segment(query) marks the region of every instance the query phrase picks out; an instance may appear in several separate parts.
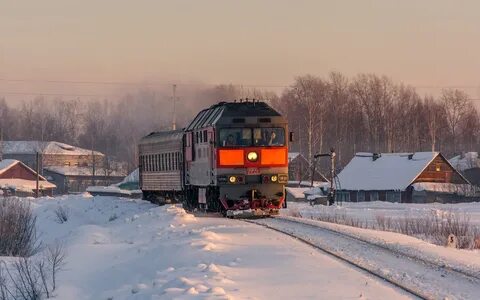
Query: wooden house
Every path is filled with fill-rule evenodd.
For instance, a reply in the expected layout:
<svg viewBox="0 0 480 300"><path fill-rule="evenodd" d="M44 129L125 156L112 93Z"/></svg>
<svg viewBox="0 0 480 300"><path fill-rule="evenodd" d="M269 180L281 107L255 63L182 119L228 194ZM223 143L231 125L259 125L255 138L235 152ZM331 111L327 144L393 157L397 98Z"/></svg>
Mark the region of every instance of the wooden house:
<svg viewBox="0 0 480 300"><path fill-rule="evenodd" d="M354 202L367 201L382 201L412 203L441 202L451 202L472 201L477 199L477 192L465 177L461 174L438 152L417 152L415 153L358 153L338 175L339 181L337 196L337 201L350 201Z"/></svg>
<svg viewBox="0 0 480 300"><path fill-rule="evenodd" d="M9 159L0 160L0 190L4 196L31 196L35 195L37 174L34 170L28 167L28 166L17 160ZM48 182L45 177L39 175L39 194L43 196L52 196L56 186L52 183Z"/></svg>

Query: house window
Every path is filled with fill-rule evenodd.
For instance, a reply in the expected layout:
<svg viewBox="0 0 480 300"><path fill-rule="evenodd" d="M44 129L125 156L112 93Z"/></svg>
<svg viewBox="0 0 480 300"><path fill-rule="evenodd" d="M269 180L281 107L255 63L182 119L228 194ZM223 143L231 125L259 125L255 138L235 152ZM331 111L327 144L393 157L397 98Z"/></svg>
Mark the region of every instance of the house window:
<svg viewBox="0 0 480 300"><path fill-rule="evenodd" d="M379 193L377 192L370 192L370 201L379 201Z"/></svg>
<svg viewBox="0 0 480 300"><path fill-rule="evenodd" d="M435 167L435 171L440 172L441 170L441 164L436 164Z"/></svg>
<svg viewBox="0 0 480 300"><path fill-rule="evenodd" d="M363 191L358 191L357 194L357 202L361 202L365 201L365 192Z"/></svg>

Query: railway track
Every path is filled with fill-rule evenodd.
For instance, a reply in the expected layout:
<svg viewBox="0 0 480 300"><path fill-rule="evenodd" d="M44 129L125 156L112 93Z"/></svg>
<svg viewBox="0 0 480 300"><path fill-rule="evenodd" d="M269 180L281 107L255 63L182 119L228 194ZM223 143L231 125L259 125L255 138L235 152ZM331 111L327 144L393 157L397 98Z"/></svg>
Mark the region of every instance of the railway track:
<svg viewBox="0 0 480 300"><path fill-rule="evenodd" d="M480 292L480 280L471 274L431 263L393 250L383 246L371 243L349 235L312 224L297 221L287 218L278 217L244 221L264 227L289 236L318 250L329 255L373 276L389 283L398 289L416 298L425 299L477 299Z"/></svg>

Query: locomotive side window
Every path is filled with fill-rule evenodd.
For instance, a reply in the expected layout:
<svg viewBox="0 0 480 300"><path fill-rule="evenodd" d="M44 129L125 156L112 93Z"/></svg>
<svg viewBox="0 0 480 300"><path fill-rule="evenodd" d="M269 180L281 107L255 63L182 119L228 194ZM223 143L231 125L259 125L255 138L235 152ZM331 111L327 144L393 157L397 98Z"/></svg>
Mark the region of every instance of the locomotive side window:
<svg viewBox="0 0 480 300"><path fill-rule="evenodd" d="M203 133L203 138L204 142L208 142L207 137L207 130L204 130Z"/></svg>

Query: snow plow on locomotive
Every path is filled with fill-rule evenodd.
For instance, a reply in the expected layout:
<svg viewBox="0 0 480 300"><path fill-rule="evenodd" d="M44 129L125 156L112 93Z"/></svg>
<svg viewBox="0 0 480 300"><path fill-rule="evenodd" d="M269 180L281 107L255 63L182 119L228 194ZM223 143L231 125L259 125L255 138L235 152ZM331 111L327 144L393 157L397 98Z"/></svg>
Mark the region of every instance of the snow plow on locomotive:
<svg viewBox="0 0 480 300"><path fill-rule="evenodd" d="M158 203L166 203L180 199L187 210L199 209L214 212L221 212L228 217L243 216L259 216L277 214L279 209L286 205L285 194L285 185L288 181L288 129L286 119L264 102L256 101L244 101L240 102L222 102L200 112L186 128L181 131L170 131L153 133L143 138L139 145L140 186L146 199ZM182 137L180 143L179 136L180 132Z"/></svg>

